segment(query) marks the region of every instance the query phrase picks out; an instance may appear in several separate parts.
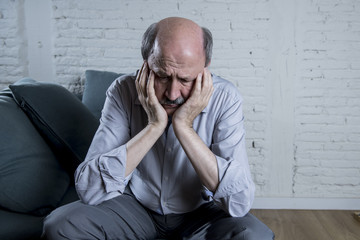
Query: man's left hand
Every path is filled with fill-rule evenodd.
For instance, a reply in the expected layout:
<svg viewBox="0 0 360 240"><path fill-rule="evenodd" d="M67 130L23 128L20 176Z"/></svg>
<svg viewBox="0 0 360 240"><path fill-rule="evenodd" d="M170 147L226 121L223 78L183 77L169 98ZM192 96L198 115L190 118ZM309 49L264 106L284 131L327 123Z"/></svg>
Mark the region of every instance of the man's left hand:
<svg viewBox="0 0 360 240"><path fill-rule="evenodd" d="M186 101L179 109L175 111L172 121L174 126L188 127L192 128L192 125L194 120L208 104L213 92L213 82L211 74L207 68L204 68L203 72L198 74L193 87L190 97Z"/></svg>
<svg viewBox="0 0 360 240"><path fill-rule="evenodd" d="M219 185L217 160L214 154L202 140L193 128L193 122L194 120L208 104L213 92L213 81L210 73L206 67L203 72L198 74L191 92L190 96L182 106L175 111L172 120L174 132L191 163L202 182L204 186L214 193Z"/></svg>

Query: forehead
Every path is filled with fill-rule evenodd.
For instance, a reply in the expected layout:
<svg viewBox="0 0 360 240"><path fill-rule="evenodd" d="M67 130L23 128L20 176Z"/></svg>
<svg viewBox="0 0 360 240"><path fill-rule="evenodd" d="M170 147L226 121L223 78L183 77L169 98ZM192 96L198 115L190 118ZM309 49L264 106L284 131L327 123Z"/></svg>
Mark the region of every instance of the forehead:
<svg viewBox="0 0 360 240"><path fill-rule="evenodd" d="M171 59L161 58L154 58L152 62L149 62L149 66L151 70L152 70L157 74L163 76L175 76L179 78L189 79L196 78L196 76L204 69L200 66L202 65L196 66L192 65L194 64L190 64L187 62L177 62Z"/></svg>
<svg viewBox="0 0 360 240"><path fill-rule="evenodd" d="M179 74L193 77L203 70L205 63L203 56L193 52L187 49L177 48L175 45L171 48L167 48L161 47L155 43L153 51L148 60L149 66L153 71L157 73L161 73L171 75L175 72Z"/></svg>

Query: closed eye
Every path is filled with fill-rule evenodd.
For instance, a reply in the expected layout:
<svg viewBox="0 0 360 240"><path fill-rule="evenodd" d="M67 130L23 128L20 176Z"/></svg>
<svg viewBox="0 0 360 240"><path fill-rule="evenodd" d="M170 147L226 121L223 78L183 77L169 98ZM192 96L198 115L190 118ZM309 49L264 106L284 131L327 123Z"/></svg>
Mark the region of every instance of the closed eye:
<svg viewBox="0 0 360 240"><path fill-rule="evenodd" d="M193 84L191 83L195 80L190 80L182 78L179 78L179 81L184 85L188 85Z"/></svg>
<svg viewBox="0 0 360 240"><path fill-rule="evenodd" d="M163 83L164 83L168 82L169 78L167 77L159 77L158 80Z"/></svg>
<svg viewBox="0 0 360 240"><path fill-rule="evenodd" d="M156 74L155 72L155 78L159 81L163 82L167 82L169 79L169 77L165 75Z"/></svg>

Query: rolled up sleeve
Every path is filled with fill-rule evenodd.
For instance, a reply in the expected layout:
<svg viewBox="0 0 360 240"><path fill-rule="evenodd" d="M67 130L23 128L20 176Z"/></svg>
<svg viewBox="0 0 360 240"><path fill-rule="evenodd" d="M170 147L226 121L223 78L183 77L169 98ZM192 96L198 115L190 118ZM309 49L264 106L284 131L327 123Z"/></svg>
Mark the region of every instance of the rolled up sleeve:
<svg viewBox="0 0 360 240"><path fill-rule="evenodd" d="M125 177L126 157L126 144L129 139L129 129L126 111L121 103L118 88L114 82L107 92L107 96L100 121L100 125L94 137L84 162L80 164L75 173L75 186L81 200L85 203L95 205L122 194L132 174Z"/></svg>
<svg viewBox="0 0 360 240"><path fill-rule="evenodd" d="M252 180L246 151L245 139L244 120L242 109L242 99L240 98L237 100L233 101L233 104L228 104L229 108L224 110L216 125L213 138L212 151L216 156L218 165L220 182L217 189L212 199L230 215L236 217L244 216L250 209L254 200L255 186Z"/></svg>

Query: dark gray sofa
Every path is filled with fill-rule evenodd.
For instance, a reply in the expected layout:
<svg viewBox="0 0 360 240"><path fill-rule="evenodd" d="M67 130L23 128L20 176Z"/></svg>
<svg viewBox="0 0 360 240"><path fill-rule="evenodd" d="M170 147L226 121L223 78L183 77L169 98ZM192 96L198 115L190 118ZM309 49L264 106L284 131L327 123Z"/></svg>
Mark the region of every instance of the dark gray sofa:
<svg viewBox="0 0 360 240"><path fill-rule="evenodd" d="M102 107L104 103L106 90L110 85L120 74L100 71L88 70L85 74L85 81L83 94L80 98L63 87L55 83L38 82L29 78L22 79L0 92L0 233L0 239L39 239L41 234L44 219L51 211L60 206L78 199L74 186L74 179L73 175L76 168L84 159L93 136L98 126Z"/></svg>

